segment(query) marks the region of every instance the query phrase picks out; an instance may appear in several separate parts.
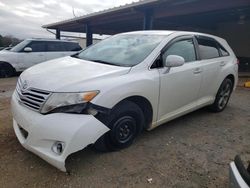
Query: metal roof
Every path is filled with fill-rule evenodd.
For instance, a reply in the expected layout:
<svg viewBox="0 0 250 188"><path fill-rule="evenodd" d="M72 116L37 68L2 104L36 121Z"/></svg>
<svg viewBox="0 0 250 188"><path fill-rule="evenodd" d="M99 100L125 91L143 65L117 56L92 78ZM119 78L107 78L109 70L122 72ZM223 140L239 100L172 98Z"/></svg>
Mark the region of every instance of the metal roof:
<svg viewBox="0 0 250 188"><path fill-rule="evenodd" d="M143 29L143 22L145 14L148 10L152 10L154 19L153 24L153 29L160 30L188 30L205 32L221 22L232 21L238 22L237 21L241 15L246 15L245 18L250 19L250 0L176 0L141 0L133 3L93 13L70 19L45 25L42 27L49 29L59 29L60 31L77 32L86 33L86 24L90 25L93 33L100 34L114 34L122 32L134 31Z"/></svg>
<svg viewBox="0 0 250 188"><path fill-rule="evenodd" d="M78 43L74 41L70 41L66 39L61 40L57 39L49 38L29 38L24 40L33 41L38 41L53 42L66 42L73 43L71 42L76 43Z"/></svg>
<svg viewBox="0 0 250 188"><path fill-rule="evenodd" d="M129 4L122 5L118 7L111 8L96 12L95 12L81 16L65 20L49 24L41 26L44 28L48 28L53 27L64 24L72 22L75 22L88 19L88 18L92 18L96 16L98 16L109 13L113 13L118 11L130 8L134 8L140 6L149 4L160 1L162 0L140 0L137 2L133 2Z"/></svg>

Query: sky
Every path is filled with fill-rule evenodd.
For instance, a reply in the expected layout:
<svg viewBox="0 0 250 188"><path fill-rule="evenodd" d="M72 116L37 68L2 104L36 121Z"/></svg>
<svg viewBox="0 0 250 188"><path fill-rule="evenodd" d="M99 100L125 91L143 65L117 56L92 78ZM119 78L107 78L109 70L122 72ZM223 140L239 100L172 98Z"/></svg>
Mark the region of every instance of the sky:
<svg viewBox="0 0 250 188"><path fill-rule="evenodd" d="M76 16L80 16L88 14L94 12L133 2L133 0L0 0L0 35L11 35L20 39L40 37L55 37L47 31L40 26L60 21L67 19L73 18L75 13Z"/></svg>

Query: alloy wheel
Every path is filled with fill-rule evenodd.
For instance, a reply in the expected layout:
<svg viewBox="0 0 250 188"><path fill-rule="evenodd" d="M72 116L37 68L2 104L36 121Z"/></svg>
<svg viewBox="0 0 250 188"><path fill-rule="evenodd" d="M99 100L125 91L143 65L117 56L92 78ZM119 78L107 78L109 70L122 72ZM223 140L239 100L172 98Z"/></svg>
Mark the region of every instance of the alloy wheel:
<svg viewBox="0 0 250 188"><path fill-rule="evenodd" d="M227 83L222 89L219 95L219 99L218 104L219 109L223 109L226 105L230 97L231 91L231 87L230 83Z"/></svg>

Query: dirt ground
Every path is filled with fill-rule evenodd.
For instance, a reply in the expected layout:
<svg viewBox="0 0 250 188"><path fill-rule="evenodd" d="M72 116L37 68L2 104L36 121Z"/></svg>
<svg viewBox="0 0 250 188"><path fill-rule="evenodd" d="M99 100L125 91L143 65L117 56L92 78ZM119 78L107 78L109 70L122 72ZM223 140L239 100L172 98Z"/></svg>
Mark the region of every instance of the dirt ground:
<svg viewBox="0 0 250 188"><path fill-rule="evenodd" d="M143 133L132 146L127 149L121 151L109 153L99 153L90 148L85 149L70 156L67 160L67 166L71 171L70 175L62 172L53 167L38 157L22 147L15 136L12 128L12 124L10 108L10 97L15 87L17 78L11 78L7 79L0 79L0 187L110 187L177 187L228 187L228 172L229 162L233 159L236 154L240 154L245 161L250 160L250 90L239 86L232 96L229 104L225 111L221 113L211 113L204 109L199 110L177 119L157 128L152 131ZM152 182L147 181L152 177Z"/></svg>

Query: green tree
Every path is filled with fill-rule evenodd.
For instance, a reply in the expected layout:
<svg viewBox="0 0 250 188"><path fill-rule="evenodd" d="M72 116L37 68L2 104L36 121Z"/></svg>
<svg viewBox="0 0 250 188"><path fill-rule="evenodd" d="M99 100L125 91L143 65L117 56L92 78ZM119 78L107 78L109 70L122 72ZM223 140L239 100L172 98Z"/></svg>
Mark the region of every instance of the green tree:
<svg viewBox="0 0 250 188"><path fill-rule="evenodd" d="M5 47L7 47L11 45L12 46L14 46L20 42L21 42L21 40L10 35L2 36L0 34L0 46Z"/></svg>

